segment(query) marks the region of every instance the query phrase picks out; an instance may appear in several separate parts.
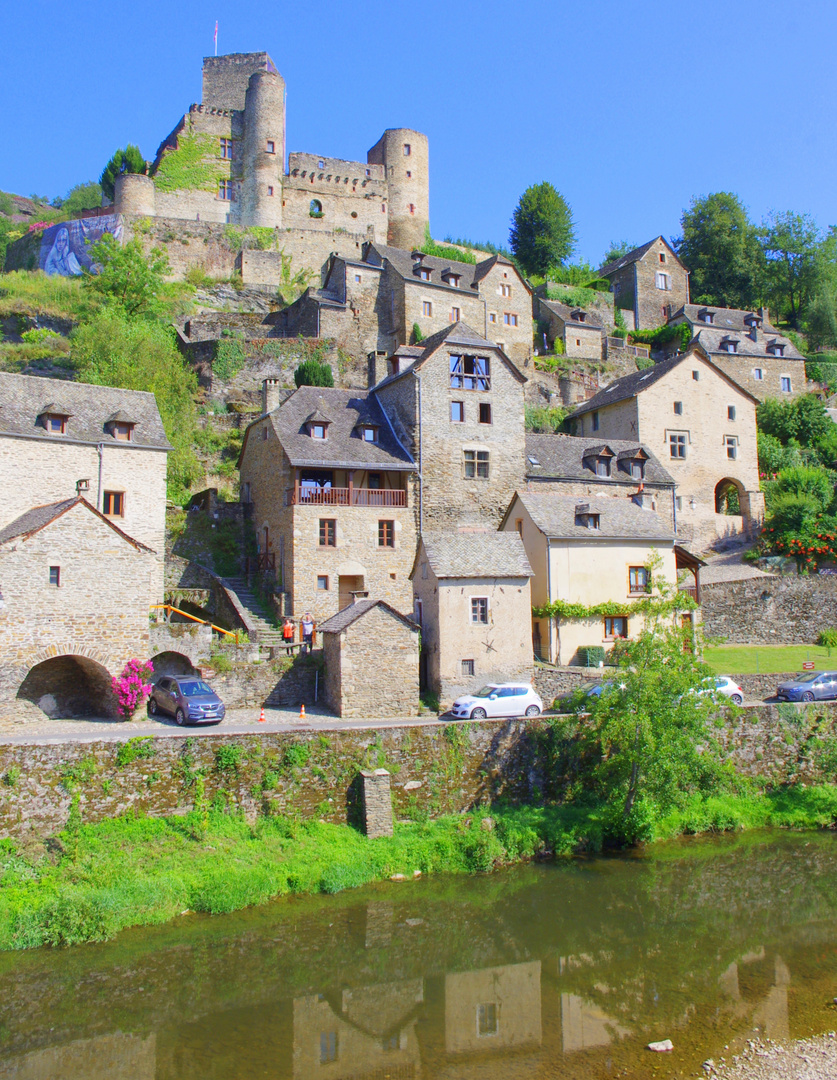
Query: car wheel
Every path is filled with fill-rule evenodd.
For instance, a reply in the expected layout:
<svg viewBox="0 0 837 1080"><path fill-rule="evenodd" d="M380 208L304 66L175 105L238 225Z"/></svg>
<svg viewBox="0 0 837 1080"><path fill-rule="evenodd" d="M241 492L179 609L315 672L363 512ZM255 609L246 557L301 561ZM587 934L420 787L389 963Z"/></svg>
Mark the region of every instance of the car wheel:
<svg viewBox="0 0 837 1080"><path fill-rule="evenodd" d="M186 721L186 717L183 708L177 708L175 715L175 720L178 725L181 726L185 725Z"/></svg>
<svg viewBox="0 0 837 1080"><path fill-rule="evenodd" d="M525 715L528 717L534 717L540 715L540 708L536 705L533 704L526 708Z"/></svg>
<svg viewBox="0 0 837 1080"><path fill-rule="evenodd" d="M735 705L740 706L743 704L743 699L741 695L737 694L732 694L730 699Z"/></svg>
<svg viewBox="0 0 837 1080"><path fill-rule="evenodd" d="M153 717L158 716L158 705L155 698L153 696L149 698L148 707L148 713Z"/></svg>
<svg viewBox="0 0 837 1080"><path fill-rule="evenodd" d="M802 700L805 702L812 702L815 700L813 692L807 691L802 696Z"/></svg>
<svg viewBox="0 0 837 1080"><path fill-rule="evenodd" d="M485 719L487 715L485 709L481 708L474 708L470 714L470 719Z"/></svg>

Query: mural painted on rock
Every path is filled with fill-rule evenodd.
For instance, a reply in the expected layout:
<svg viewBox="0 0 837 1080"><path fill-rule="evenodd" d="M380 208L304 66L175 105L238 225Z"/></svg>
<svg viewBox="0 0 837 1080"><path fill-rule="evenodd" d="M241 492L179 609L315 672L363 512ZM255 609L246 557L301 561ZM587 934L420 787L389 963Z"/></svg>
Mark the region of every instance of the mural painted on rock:
<svg viewBox="0 0 837 1080"><path fill-rule="evenodd" d="M123 231L122 215L114 214L61 222L46 229L42 235L39 258L39 268L49 275L80 276L85 270L95 273L97 269L88 252L88 248L99 240L106 233L110 233L121 242Z"/></svg>

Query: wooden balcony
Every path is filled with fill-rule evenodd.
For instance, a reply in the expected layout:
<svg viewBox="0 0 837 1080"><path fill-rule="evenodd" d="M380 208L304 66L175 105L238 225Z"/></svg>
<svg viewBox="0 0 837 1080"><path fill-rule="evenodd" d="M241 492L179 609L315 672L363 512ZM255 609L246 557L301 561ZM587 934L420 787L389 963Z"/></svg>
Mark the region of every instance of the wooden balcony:
<svg viewBox="0 0 837 1080"><path fill-rule="evenodd" d="M678 591L681 591L693 598L696 603L700 603L699 587L697 584L689 585L682 584L678 586Z"/></svg>
<svg viewBox="0 0 837 1080"><path fill-rule="evenodd" d="M407 506L407 492L402 489L330 488L317 488L301 485L285 490L285 505L338 506L356 506L378 508L403 508Z"/></svg>

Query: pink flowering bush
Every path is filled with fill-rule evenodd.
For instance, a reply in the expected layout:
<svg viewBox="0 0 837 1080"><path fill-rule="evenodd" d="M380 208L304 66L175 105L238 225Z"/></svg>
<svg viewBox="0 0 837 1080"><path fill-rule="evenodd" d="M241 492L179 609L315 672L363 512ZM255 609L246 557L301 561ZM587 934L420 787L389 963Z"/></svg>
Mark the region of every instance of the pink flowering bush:
<svg viewBox="0 0 837 1080"><path fill-rule="evenodd" d="M37 222L36 223L30 224L27 231L31 233L44 230L50 227L50 222Z"/></svg>
<svg viewBox="0 0 837 1080"><path fill-rule="evenodd" d="M152 686L148 680L153 673L153 666L150 661L141 661L137 659L131 659L126 664L121 674L112 679L112 689L117 698L119 712L123 719L129 719L142 706L152 690Z"/></svg>

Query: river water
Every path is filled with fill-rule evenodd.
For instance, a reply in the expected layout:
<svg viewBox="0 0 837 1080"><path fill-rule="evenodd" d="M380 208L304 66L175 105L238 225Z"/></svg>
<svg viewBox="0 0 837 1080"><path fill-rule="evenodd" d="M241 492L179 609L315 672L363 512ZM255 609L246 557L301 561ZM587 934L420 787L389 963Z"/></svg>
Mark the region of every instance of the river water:
<svg viewBox="0 0 837 1080"><path fill-rule="evenodd" d="M486 876L437 878L370 887L336 896L294 899L220 918L186 916L168 927L127 932L111 944L0 955L0 1080L420 1080L696 1076L704 1059L728 1057L754 1035L786 1039L837 1027L837 834L797 834L677 842L641 854L526 866ZM667 1038L675 1044L670 1054L649 1053L647 1042Z"/></svg>

